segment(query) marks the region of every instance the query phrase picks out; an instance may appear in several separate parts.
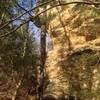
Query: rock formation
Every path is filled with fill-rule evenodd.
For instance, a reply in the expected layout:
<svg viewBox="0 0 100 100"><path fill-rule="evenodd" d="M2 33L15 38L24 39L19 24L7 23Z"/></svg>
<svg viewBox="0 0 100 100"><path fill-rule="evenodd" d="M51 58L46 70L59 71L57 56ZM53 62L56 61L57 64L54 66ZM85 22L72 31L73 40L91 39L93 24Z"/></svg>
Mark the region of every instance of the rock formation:
<svg viewBox="0 0 100 100"><path fill-rule="evenodd" d="M60 98L62 94L63 95L72 95L77 96L75 97L81 96L81 92L88 91L96 90L97 88L100 83L100 37L99 32L100 34L100 23L96 20L100 20L100 11L96 8L94 6L82 5L75 4L75 5L66 6L56 7L48 11L51 15L56 13L56 15L53 19L48 22L47 21L48 27L48 33L50 36L52 40L53 48L52 50L48 52L45 67L48 74L50 83L45 91L47 97L48 96L52 95L56 98ZM94 58L92 61L90 60ZM80 9L76 8L79 7ZM97 99L96 99L94 100L99 100ZM87 84L86 82L87 79Z"/></svg>

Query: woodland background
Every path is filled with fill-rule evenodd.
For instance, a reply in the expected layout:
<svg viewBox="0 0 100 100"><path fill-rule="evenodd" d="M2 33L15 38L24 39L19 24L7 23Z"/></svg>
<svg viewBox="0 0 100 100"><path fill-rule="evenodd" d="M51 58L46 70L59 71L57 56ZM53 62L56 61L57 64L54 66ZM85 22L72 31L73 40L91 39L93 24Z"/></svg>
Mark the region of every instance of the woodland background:
<svg viewBox="0 0 100 100"><path fill-rule="evenodd" d="M100 0L0 0L0 100L100 100Z"/></svg>

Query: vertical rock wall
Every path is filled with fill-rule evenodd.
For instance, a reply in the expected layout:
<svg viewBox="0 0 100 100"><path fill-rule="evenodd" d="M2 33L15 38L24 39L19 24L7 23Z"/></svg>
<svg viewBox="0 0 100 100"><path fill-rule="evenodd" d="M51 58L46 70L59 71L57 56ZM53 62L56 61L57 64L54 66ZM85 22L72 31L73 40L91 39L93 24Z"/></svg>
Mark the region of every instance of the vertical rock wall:
<svg viewBox="0 0 100 100"><path fill-rule="evenodd" d="M73 50L77 48L80 48L86 46L89 42L91 45L91 41L92 41L100 37L99 32L100 34L100 23L95 23L96 18L97 19L100 19L100 16L96 17L93 14L92 16L93 10L97 10L97 9L91 6L86 6L86 5L81 8L86 10L83 10L83 12L75 10L74 12L73 8L74 10L76 6L74 5L75 6L70 6L56 7L49 11L47 12L51 13L55 13L57 14L55 18L48 23L48 32L52 40L53 44L53 50L49 51L47 55L47 58L45 66L46 68L46 72L47 72L49 77L50 83L45 91L46 95L52 95L56 97L59 97L63 94L68 94L70 90L69 89L69 79L70 78L66 77L66 73L64 70L64 68L68 67L68 63L64 62L67 58L67 56L70 52L69 47L69 43L70 41L71 49ZM73 82L74 84L74 80L73 78ZM64 66L66 67L61 67ZM74 78L76 77L71 77ZM84 60L83 62L85 62ZM93 34L94 33L96 34ZM100 44L100 41L99 42Z"/></svg>

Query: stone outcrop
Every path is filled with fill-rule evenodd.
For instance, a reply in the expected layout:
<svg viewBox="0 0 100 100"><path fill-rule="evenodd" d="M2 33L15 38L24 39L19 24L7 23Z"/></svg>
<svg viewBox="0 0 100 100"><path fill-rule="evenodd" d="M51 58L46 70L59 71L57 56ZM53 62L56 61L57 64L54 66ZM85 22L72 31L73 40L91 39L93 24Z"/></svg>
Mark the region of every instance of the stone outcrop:
<svg viewBox="0 0 100 100"><path fill-rule="evenodd" d="M77 95L80 91L81 93L82 88L89 86L89 81L91 85L90 89L92 89L94 88L96 84L100 84L100 78L99 80L100 75L98 69L97 71L98 67L100 70L100 60L99 62L100 56L99 57L100 53L100 23L96 20L100 20L100 13L97 8L93 7L94 6L80 5L70 5L72 6L68 6L56 7L48 11L48 13L52 13L50 14L56 13L56 15L52 20L48 22L48 33L50 36L52 41L53 47L53 49L52 50L48 52L45 67L49 77L50 83L45 91L46 95L52 95L56 98L60 97L62 95L67 95L71 93L73 94L71 95ZM94 66L93 70L89 72L85 78L86 80L89 73L90 74L92 73L92 75L90 75L94 80L89 80L88 83L85 83L83 76L88 69L86 69L88 61L84 59L86 58L84 57L88 58L88 56L95 56L97 53L97 61L98 59L97 65L91 65L92 67ZM95 76L95 75L97 75L93 73L97 73L98 74L95 80ZM93 82L97 79L97 83ZM82 84L79 82L83 82L84 83ZM75 7L79 6L79 8L77 8ZM72 86L72 87L69 85L70 83ZM81 8L80 9L80 10L77 9Z"/></svg>

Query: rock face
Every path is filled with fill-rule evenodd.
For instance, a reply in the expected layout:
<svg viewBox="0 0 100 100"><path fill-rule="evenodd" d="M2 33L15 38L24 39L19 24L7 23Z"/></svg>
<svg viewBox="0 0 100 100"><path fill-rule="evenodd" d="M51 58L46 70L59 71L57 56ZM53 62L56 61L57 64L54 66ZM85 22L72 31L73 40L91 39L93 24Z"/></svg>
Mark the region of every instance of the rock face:
<svg viewBox="0 0 100 100"><path fill-rule="evenodd" d="M85 75L85 72L87 72L88 68L86 70L87 64L87 59L86 61L84 57L86 57L88 60L88 56L86 55L92 56L96 55L98 52L97 47L100 51L100 34L99 36L100 30L100 23L96 22L96 20L100 19L100 14L98 11L98 9L92 6L82 5L74 5L72 6L68 6L56 7L51 10L48 11L48 13L55 14L56 12L56 16L49 22L48 23L48 32L52 40L53 48L52 50L48 52L45 66L46 68L46 72L47 72L49 77L50 83L45 91L46 93L46 95L52 95L56 98L57 98L64 94L66 95L72 93L72 95L74 95L78 96L78 93L81 92L82 88L87 88L88 85L89 87L89 82L92 84L90 88L90 90L93 89L95 84L93 80L89 80L88 83L85 83L81 84L82 81L87 79L87 77L84 79L82 75ZM93 48L89 50L91 51L86 51L85 53L85 49L83 49L82 53L81 50L79 54L75 53L75 56L74 53L69 57L68 56L71 52L71 51L86 47ZM95 68L92 66L97 66L95 65L91 65L94 69L91 71L87 73L93 75L89 75L96 80L95 78L95 74L92 73L94 72L98 73L100 72L96 70L99 68L100 68L100 61L96 68ZM97 84L100 84L100 78L99 80L100 74L98 74L97 81L98 79ZM82 8L79 11L77 7L78 6ZM99 57L98 55L97 60L99 60L100 56ZM96 13L98 15L96 15L92 13ZM94 48L95 48L95 50L91 50ZM97 12L97 13L95 12L96 10ZM70 46L70 51L69 49ZM94 99L97 100L99 99ZM79 64L78 62L79 60ZM71 86L72 84L72 88Z"/></svg>

